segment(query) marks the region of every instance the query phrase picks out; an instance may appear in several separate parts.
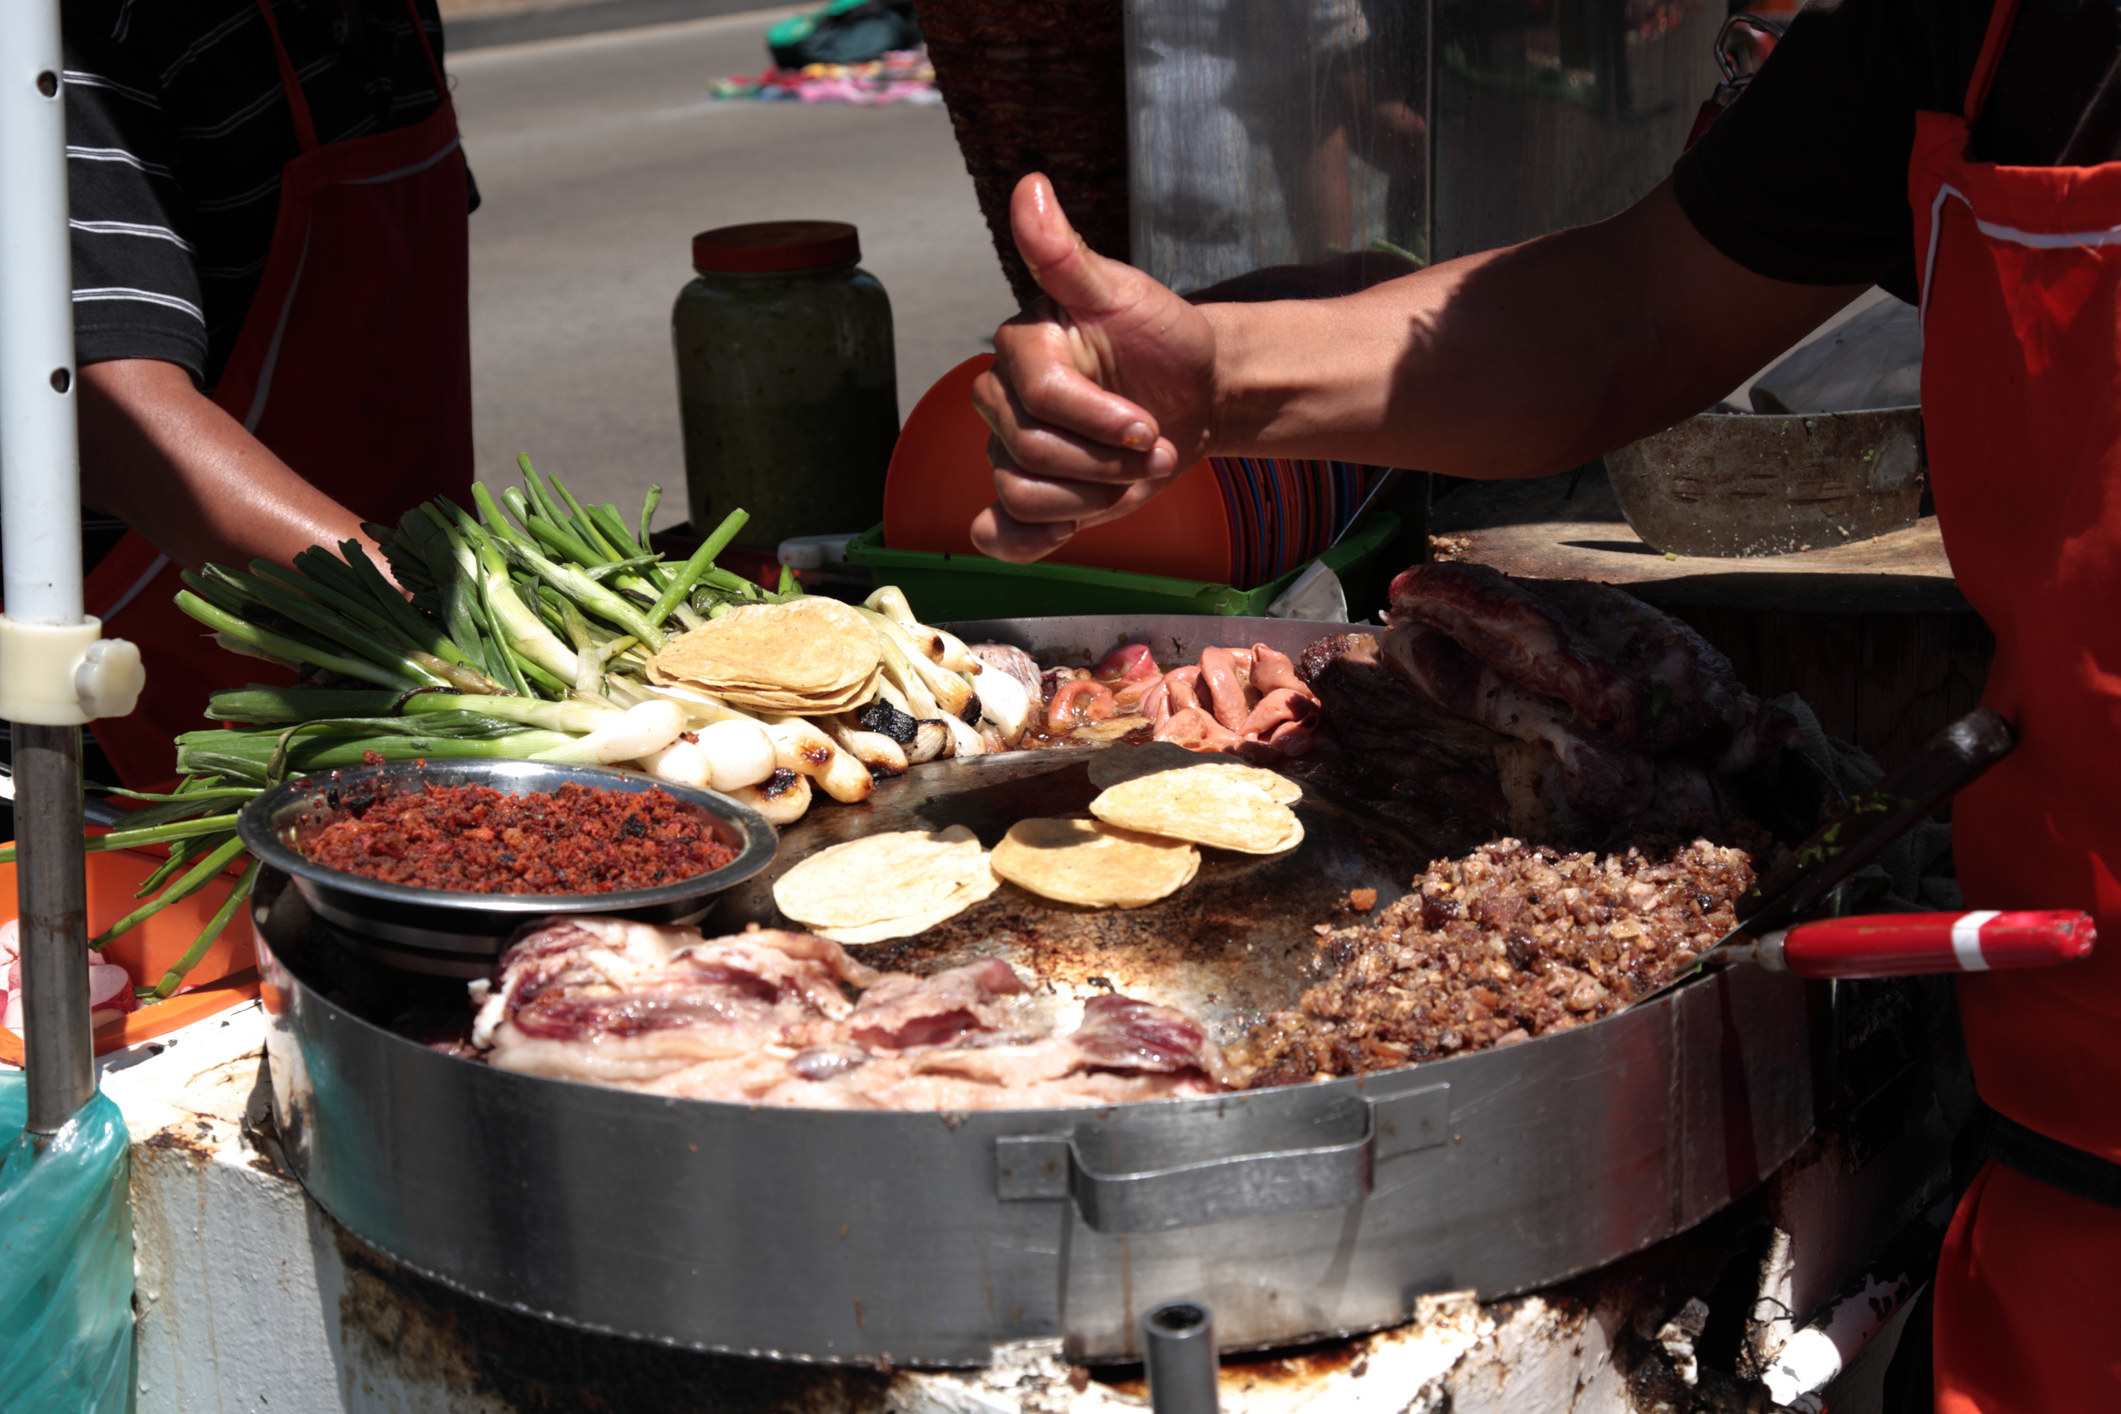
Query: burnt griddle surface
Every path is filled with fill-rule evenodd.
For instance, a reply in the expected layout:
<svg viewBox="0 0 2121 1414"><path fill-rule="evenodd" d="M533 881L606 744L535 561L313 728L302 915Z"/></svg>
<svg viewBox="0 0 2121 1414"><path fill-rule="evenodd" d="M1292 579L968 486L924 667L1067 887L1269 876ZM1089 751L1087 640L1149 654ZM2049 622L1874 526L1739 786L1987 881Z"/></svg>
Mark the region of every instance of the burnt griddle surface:
<svg viewBox="0 0 2121 1414"><path fill-rule="evenodd" d="M1426 850L1381 820L1352 812L1310 789L1294 808L1305 826L1305 840L1286 854L1262 857L1204 848L1198 876L1174 896L1142 908L1093 910L1049 901L1005 882L993 897L915 938L849 949L874 968L927 975L989 956L1003 958L1031 985L1019 1009L1026 1024L1073 1029L1082 1001L1106 990L1180 1009L1202 1021L1222 1045L1237 1040L1262 1014L1291 1006L1333 966L1317 942L1316 924L1350 922L1347 900L1352 889L1375 888L1379 908L1400 896L1430 858ZM773 879L819 849L872 833L964 824L990 849L1019 819L1086 814L1096 790L1087 777L1088 750L1060 749L927 764L880 785L866 805L820 804L784 833L772 868L727 893L700 926L709 937L746 926L795 927L772 903ZM341 946L334 929L314 918L285 878L269 872L261 877L253 912L269 946L313 988L357 1016L417 1041L438 1042L463 1034L472 1013L464 983L416 976L368 962Z"/></svg>
<svg viewBox="0 0 2121 1414"><path fill-rule="evenodd" d="M1294 808L1306 829L1303 843L1283 855L1262 857L1203 848L1199 875L1172 897L1138 909L1085 909L1049 901L1005 882L992 898L912 939L849 949L866 965L926 975L988 956L1003 958L1035 986L1026 1010L1066 1027L1082 1000L1107 989L1185 1011L1206 1023L1219 1043L1234 1041L1263 1013L1291 1006L1330 968L1317 944L1315 924L1350 920L1346 900L1351 889L1375 888L1380 906L1403 893L1429 856L1403 834L1308 791ZM866 834L963 824L991 849L1018 820L1043 816L1085 816L1097 791L1087 777L1088 750L1058 750L932 764L880 785L866 807L818 807L784 834L773 868L727 895L710 927L797 926L773 907L772 880L821 848Z"/></svg>

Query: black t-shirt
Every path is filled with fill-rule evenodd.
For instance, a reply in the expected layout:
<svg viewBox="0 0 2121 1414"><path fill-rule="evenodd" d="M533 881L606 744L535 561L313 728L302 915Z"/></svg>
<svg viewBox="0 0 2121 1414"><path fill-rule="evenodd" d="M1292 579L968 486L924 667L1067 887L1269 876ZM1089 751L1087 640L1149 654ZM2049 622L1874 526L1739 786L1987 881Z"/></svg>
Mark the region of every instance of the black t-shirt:
<svg viewBox="0 0 2121 1414"><path fill-rule="evenodd" d="M256 289L275 226L282 168L300 152L270 37L255 0L62 0L77 362L148 357L180 364L208 391L218 380ZM320 142L332 143L410 125L432 114L441 99L404 0L303 0L272 0L276 24L305 93ZM439 63L443 44L435 0L417 0L421 21Z"/></svg>
<svg viewBox="0 0 2121 1414"><path fill-rule="evenodd" d="M1804 8L1743 96L1724 112L1674 169L1674 193L1695 228L1723 253L1760 275L1801 284L1879 284L1910 302L1915 299L1913 219L1906 192L1917 111L1960 113L1991 16L1992 0L1817 0ZM1987 100L1973 133L1974 158L2017 165L2089 165L2121 158L2121 4L2114 0L2022 0Z"/></svg>

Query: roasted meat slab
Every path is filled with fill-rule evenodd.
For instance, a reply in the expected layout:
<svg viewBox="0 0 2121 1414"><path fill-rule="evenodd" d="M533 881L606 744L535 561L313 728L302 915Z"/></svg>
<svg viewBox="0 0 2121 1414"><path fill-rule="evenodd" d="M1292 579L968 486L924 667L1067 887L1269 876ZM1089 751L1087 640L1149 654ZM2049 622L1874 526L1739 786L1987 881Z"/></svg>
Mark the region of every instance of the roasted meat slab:
<svg viewBox="0 0 2121 1414"><path fill-rule="evenodd" d="M521 935L503 955L494 981L474 985L473 1049L498 1068L688 1098L819 1108L949 1111L1096 1104L1211 1093L1226 1088L1232 1075L1200 1024L1175 1011L1115 994L1092 998L1071 1034L1040 1033L1009 1004L1025 987L1007 963L989 958L925 977L867 969L830 941L799 932L757 929L720 938L614 918L554 919Z"/></svg>
<svg viewBox="0 0 2121 1414"><path fill-rule="evenodd" d="M1328 770L1356 792L1378 800L1419 792L1427 819L1407 821L1446 852L1457 853L1504 830L1534 842L1579 846L1647 837L1738 839L1743 817L1731 804L1728 782L1740 773L1769 766L1794 734L1790 721L1745 690L1725 658L1685 624L1611 586L1575 581L1518 580L1478 564L1446 563L1410 567L1392 582L1389 632L1382 637L1352 633L1322 639L1304 654L1300 665L1349 760ZM1446 802L1439 830L1434 795Z"/></svg>

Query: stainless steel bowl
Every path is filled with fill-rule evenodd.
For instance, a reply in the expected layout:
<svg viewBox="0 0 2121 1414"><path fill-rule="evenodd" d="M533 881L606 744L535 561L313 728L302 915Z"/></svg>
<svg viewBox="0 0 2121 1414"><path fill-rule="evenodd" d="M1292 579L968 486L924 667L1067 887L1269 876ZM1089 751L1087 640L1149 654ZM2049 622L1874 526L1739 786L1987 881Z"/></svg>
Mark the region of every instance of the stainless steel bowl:
<svg viewBox="0 0 2121 1414"><path fill-rule="evenodd" d="M1912 526L1919 520L1926 468L1920 406L1831 413L1779 414L1703 413L1606 456L1614 494L1631 528L1654 551L1701 557L1767 556L1858 542Z"/></svg>
<svg viewBox="0 0 2121 1414"><path fill-rule="evenodd" d="M247 848L267 866L289 875L315 915L336 927L349 945L381 962L419 972L452 976L484 976L510 934L527 920L555 914L607 914L666 924L690 924L706 916L721 892L768 867L777 849L777 833L758 812L719 793L673 785L624 769L502 760L397 763L324 772L290 781L255 798L241 813L237 828ZM514 796L550 792L571 781L588 788L641 792L659 788L696 813L719 839L736 849L736 858L718 870L650 888L593 894L481 894L412 887L380 881L315 864L301 852L303 836L339 816L341 799L374 788L480 785Z"/></svg>

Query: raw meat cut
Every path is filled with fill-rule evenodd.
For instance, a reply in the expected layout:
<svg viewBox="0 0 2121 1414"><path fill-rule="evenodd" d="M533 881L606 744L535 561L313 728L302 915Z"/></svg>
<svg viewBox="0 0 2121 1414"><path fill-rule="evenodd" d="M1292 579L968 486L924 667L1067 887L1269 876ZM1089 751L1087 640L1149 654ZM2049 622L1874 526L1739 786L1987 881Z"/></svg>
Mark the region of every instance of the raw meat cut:
<svg viewBox="0 0 2121 1414"><path fill-rule="evenodd" d="M1222 1090L1231 1074L1201 1026L1180 1013L1117 995L1096 996L1085 1005L1081 1028L1066 1036L1031 1027L1011 1004L1025 989L1009 965L991 957L927 977L874 971L854 961L836 944L809 934L761 929L709 940L693 931L592 916L551 921L520 934L503 955L494 981L472 986L478 1010L466 1051L500 1068L694 1099L830 1108L963 1110L1114 1103Z"/></svg>

